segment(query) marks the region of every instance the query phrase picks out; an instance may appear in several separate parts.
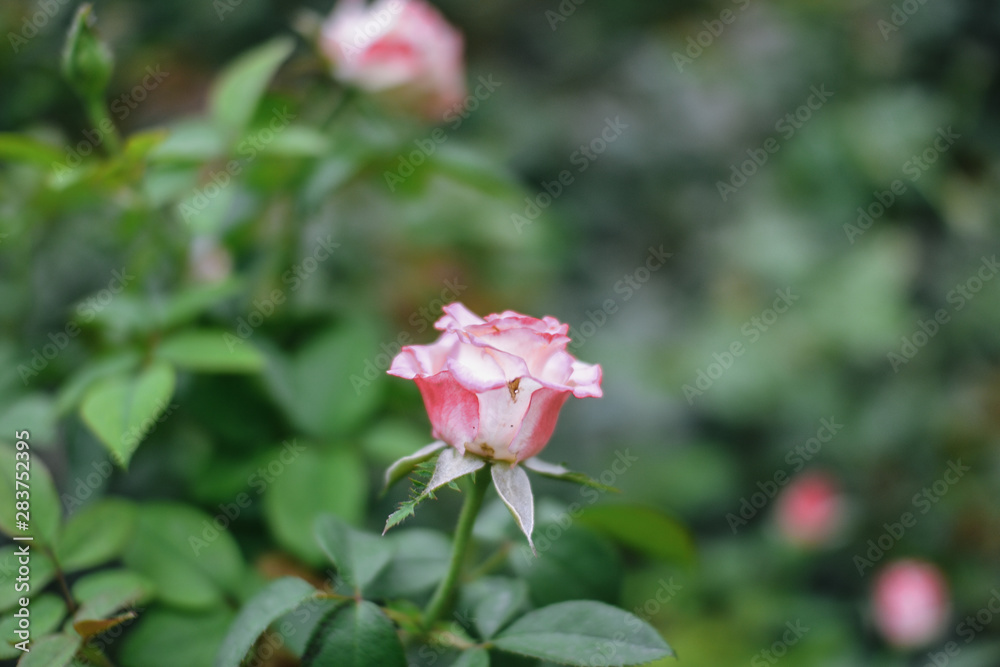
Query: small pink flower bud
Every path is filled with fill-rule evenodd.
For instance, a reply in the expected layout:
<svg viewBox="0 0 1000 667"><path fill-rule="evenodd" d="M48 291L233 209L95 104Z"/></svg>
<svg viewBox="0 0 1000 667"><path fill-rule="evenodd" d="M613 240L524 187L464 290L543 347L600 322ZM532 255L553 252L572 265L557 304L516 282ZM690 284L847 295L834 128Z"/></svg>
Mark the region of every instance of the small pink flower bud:
<svg viewBox="0 0 1000 667"><path fill-rule="evenodd" d="M324 24L320 40L320 49L333 66L334 75L342 82L353 85L380 98L389 106L420 115L430 120L440 122L448 111L461 106L465 93L462 35L449 24L434 7L422 0L380 0L368 7L363 0L340 0Z"/></svg>
<svg viewBox="0 0 1000 667"><path fill-rule="evenodd" d="M828 543L837 536L843 525L845 514L845 502L835 478L827 474L818 472L810 472L794 478L779 497L776 508L777 525L782 536L791 543L802 546L819 546Z"/></svg>
<svg viewBox="0 0 1000 667"><path fill-rule="evenodd" d="M872 601L875 625L888 642L900 648L911 648L925 645L938 638L945 628L950 612L948 585L940 570L933 564L911 559L895 561L880 572L875 583Z"/></svg>

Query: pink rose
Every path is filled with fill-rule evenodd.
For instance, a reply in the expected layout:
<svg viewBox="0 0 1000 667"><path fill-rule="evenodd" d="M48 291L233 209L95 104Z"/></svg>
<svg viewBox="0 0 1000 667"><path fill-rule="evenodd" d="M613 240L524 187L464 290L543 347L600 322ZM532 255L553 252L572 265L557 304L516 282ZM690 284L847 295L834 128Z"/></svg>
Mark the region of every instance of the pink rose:
<svg viewBox="0 0 1000 667"><path fill-rule="evenodd" d="M874 622L883 636L893 645L906 648L925 645L939 637L945 628L949 614L948 586L939 569L932 564L916 560L901 560L891 564L879 574L874 588L873 599Z"/></svg>
<svg viewBox="0 0 1000 667"><path fill-rule="evenodd" d="M446 112L461 105L465 95L463 57L463 40L461 34L448 24L437 10L422 0L380 0L368 8L363 0L340 0L324 24L319 47L333 65L335 74L340 80L376 95L393 107L416 113L434 121L441 121Z"/></svg>
<svg viewBox="0 0 1000 667"><path fill-rule="evenodd" d="M566 350L568 326L550 317L537 319L509 311L480 318L458 302L444 307L444 314L434 326L444 332L434 344L405 346L393 361L388 373L415 381L422 395L433 429L433 435L463 453L468 452L494 460L518 462L537 455L546 445L554 429L562 405L571 393L577 397L601 397L601 366L579 362Z"/></svg>
<svg viewBox="0 0 1000 667"><path fill-rule="evenodd" d="M779 530L788 541L803 546L817 546L830 542L838 533L843 525L846 511L844 498L840 493L836 480L827 474L815 472L801 475L793 480L779 497L776 508L776 517Z"/></svg>

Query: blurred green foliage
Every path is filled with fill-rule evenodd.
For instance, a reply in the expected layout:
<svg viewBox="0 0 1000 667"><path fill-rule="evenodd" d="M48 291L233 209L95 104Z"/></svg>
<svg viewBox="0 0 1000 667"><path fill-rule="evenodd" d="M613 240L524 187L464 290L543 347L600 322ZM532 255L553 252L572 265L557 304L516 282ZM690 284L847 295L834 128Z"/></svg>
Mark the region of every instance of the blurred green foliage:
<svg viewBox="0 0 1000 667"><path fill-rule="evenodd" d="M38 466L33 477L35 523L59 561L86 620L115 620L94 642L124 666L209 665L239 608L270 579L290 574L323 581L326 558L311 536L315 517L332 512L356 526L378 529L406 489L376 498L383 467L431 440L416 390L383 374L399 345L430 340L441 304L458 299L482 313L510 308L571 323L576 356L604 366L604 399L567 407L546 455L622 490L621 496L542 481L535 494L561 499L537 529L553 543L537 561L526 560L506 511L496 503L482 517L476 536L509 556L494 566L528 580L526 608L582 597L619 604L662 630L687 665L771 664L764 654L796 620L811 628L780 660L787 665L924 665L927 650L895 651L874 634L868 600L873 572L859 576L854 561L957 459L972 468L883 556L928 558L944 569L952 585L953 628L984 607L1000 577L1000 337L997 283L1000 12L990 3L683 2L440 4L466 37L471 92L483 76L500 83L423 152L432 130L344 96L306 41L292 34L321 3L228 2L222 15L212 2L96 2L96 32L110 44L116 66L102 100L116 129L103 128L89 84L67 85L60 64L72 3L14 0L0 5L0 323L0 440L28 427ZM844 427L802 466L837 477L852 508L839 541L811 551L788 545L774 528L771 501L735 528L727 518L780 471L800 472L787 457L816 433L823 418ZM400 555L372 586L409 582L418 597L438 581L457 501L446 492L396 537ZM949 664L986 667L1000 661L1000 624L992 624ZM55 631L67 609L48 592L33 599L36 632ZM33 589L57 588L51 557L37 551L32 562ZM13 608L10 546L1 549L0 611ZM57 633L46 650L72 654L80 637ZM587 509L568 529L554 520L573 501ZM303 628L281 650L304 653ZM655 268L646 260L660 248L671 256ZM636 464L614 467L626 451Z"/></svg>

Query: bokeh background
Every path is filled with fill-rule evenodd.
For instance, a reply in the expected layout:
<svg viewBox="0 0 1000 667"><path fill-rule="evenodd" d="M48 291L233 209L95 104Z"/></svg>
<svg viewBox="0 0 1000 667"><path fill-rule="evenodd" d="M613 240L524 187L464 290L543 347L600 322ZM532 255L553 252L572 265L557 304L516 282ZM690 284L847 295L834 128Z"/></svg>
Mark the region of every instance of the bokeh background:
<svg viewBox="0 0 1000 667"><path fill-rule="evenodd" d="M247 580L289 571L322 576L308 526L315 513L328 510L376 530L407 489L376 495L385 464L429 441L429 428L415 386L383 374L400 342L429 343L442 303L457 299L481 314L509 309L571 324L576 356L604 367L604 399L568 402L545 456L599 478L604 472L623 493L594 502L651 508L645 530L664 538L653 545L613 544L580 521L553 540L534 596L560 600L559 585L638 610L667 637L685 665L924 666L950 640L962 648L947 665L985 667L1000 665L1000 623L981 616L1000 581L1000 352L997 266L1000 8L991 2L555 2L436 3L466 39L470 105L417 166L411 156L433 129L410 119L387 116L365 98L347 100L303 35L330 4L256 0L96 1L97 30L113 49L112 114L125 137L168 127L168 139L109 162L97 148L65 179L53 173L93 127L59 71L59 56L75 3L6 0L0 8L0 131L26 133L49 150L4 138L0 150L0 433L29 427L35 454L47 463L68 515L100 497L132 499L139 506L137 532L174 519L141 508L168 500L216 517L245 492L250 500L228 527ZM264 128L278 107L295 116L203 207L184 209L226 164L225 129L204 120L212 82L234 57L280 35L296 35L296 51L278 73L248 127ZM108 649L121 666L207 665L233 611L192 597L149 595L146 609ZM945 574L950 612L942 634L910 648L893 647L875 626L870 595L880 569L903 557L930 561ZM93 476L110 457L84 406L95 379L120 378L125 395L155 396L158 379L133 375L136 359L176 362L175 387L124 470ZM838 493L824 530L807 537L776 519L789 483L806 473L823 475ZM452 494L423 505L409 525L448 531L459 506ZM538 482L543 514L581 497L572 485ZM131 568L155 580L157 569L133 544L122 557ZM39 11L49 18L16 52L12 40ZM958 624L978 612L982 627L967 644ZM908 511L916 520L899 538L884 535ZM303 450L263 476L293 441ZM969 467L955 482L940 483L952 463ZM32 366L33 355L51 343L60 350ZM809 630L783 644L788 622ZM143 89L150 68L167 74ZM572 179L550 198L564 169ZM406 162L414 173L389 184Z"/></svg>

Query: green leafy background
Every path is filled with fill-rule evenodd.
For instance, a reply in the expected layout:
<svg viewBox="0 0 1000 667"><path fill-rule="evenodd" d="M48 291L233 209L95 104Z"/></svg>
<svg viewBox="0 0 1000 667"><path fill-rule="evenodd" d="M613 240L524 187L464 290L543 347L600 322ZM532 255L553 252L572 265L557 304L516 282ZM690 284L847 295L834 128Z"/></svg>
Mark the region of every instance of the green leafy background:
<svg viewBox="0 0 1000 667"><path fill-rule="evenodd" d="M239 656L269 624L280 642L267 665L359 654L359 635L384 647L379 664L531 665L550 657L540 650L580 641L548 635L544 607L587 601L580 626L613 627L612 603L650 623L690 666L758 662L796 619L811 630L780 659L787 666L920 666L987 603L1000 578L1000 405L998 281L986 280L971 298L956 295L998 250L998 83L1000 15L990 3L679 2L440 2L439 7L465 35L470 92L491 80L464 118L441 124L446 140L394 190L385 181L432 131L361 96L347 100L303 35L329 3L96 1L94 28L115 61L103 98L123 140L90 147L95 124L87 109L106 56L89 51L86 82L68 85L59 62L75 3L6 0L0 9L0 378L0 529L11 533L13 431L28 428L33 459L33 629L43 640L23 665L82 665L76 621L105 624L89 644L121 667L211 666L232 627L247 629L227 650ZM535 477L537 561L492 491L477 527L472 569L483 575L457 600L458 631L514 652L436 648L428 655L403 654L390 635L441 578L461 497L445 487L369 554L364 545L408 493L404 483L378 496L384 467L432 440L416 387L383 373L399 344L430 342L441 303L457 299L482 314L509 308L570 323L577 357L603 365L605 398L568 401L546 455L622 493ZM890 648L873 628L869 597L876 570L902 556L931 560L945 571L951 590L952 617L941 640L911 651ZM839 538L815 550L795 547L776 530L772 500L734 531L728 518L776 474L820 470L837 478L850 508ZM861 577L854 560L958 459L971 468ZM0 546L0 659L11 659L14 555ZM951 665L989 667L1000 661L1000 623L987 624ZM313 530L360 536L354 582ZM718 187L772 138L779 148L724 200ZM799 469L786 457L815 435L823 418L844 426ZM805 103L814 86L833 93L790 136L779 123ZM942 308L948 318L910 360L890 359ZM341 587L396 606L315 597L338 563ZM897 181L906 187L868 228L848 228ZM911 162L948 129L960 137L923 170ZM577 152L618 120L622 132L591 162ZM774 321L764 313L787 289L798 298ZM542 196L565 169L574 178L548 206ZM58 561L79 610L66 609L53 562ZM882 32L901 5L920 7L896 31ZM671 255L645 278L650 249ZM525 225L526 197L545 208ZM736 342L744 352L713 371ZM141 85L153 71L165 74L150 90Z"/></svg>

